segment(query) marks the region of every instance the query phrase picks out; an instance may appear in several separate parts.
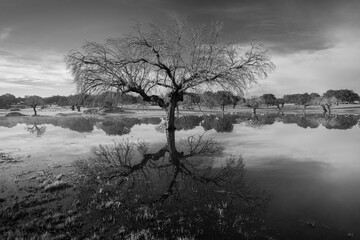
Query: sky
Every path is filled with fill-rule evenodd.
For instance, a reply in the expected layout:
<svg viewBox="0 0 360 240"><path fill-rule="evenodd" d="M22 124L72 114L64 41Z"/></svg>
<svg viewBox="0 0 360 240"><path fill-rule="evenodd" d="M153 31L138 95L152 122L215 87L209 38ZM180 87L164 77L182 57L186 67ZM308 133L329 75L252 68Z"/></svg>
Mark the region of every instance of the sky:
<svg viewBox="0 0 360 240"><path fill-rule="evenodd" d="M129 32L136 23L145 23L164 20L171 16L185 17L190 24L195 25L220 21L224 23L223 35L226 40L232 41L260 43L268 50L277 69L266 79L261 80L247 91L248 96L272 93L281 98L284 94L311 92L323 93L329 89L351 89L360 94L360 0L180 0L31 0L0 0L0 94L11 93L16 96L33 95L47 96L75 94L75 87L72 78L65 66L64 58L71 49L79 49L87 41L102 42L106 39L120 37Z"/></svg>

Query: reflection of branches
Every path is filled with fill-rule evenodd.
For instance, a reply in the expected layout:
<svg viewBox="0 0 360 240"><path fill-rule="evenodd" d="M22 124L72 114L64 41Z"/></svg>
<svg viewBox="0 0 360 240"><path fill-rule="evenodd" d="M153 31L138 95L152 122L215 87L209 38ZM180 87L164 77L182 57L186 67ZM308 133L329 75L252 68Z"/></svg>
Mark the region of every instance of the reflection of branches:
<svg viewBox="0 0 360 240"><path fill-rule="evenodd" d="M27 126L26 130L31 133L36 135L38 137L43 136L46 131L46 127L45 125L41 126L39 126L36 124L32 125L34 126L27 125Z"/></svg>
<svg viewBox="0 0 360 240"><path fill-rule="evenodd" d="M243 220L238 210L246 210L248 214L254 214L265 206L269 198L254 185L245 180L244 171L244 165L241 157L231 156L220 165L214 168L215 157L222 157L223 149L214 139L207 139L202 135L189 137L179 142L177 148L175 144L175 131L167 131L167 143L156 152L149 153L149 147L143 142L136 142L124 141L105 146L101 145L92 149L92 154L88 159L76 161L77 169L85 176L89 183L98 184L100 188L89 202L93 204L98 197L103 205L103 198L109 204L116 203L117 210L111 212L112 215L117 213L126 226L126 232L138 231L138 229L149 229L153 234L167 238L176 234L180 236L205 236L214 232L227 235L230 230L239 236L238 228L243 230ZM108 195L108 190L105 195L100 194L108 188L113 189L113 195ZM91 206L90 209L98 209L98 206ZM223 235L219 235L220 240Z"/></svg>
<svg viewBox="0 0 360 240"><path fill-rule="evenodd" d="M155 153L147 153L148 149L146 145L142 142L135 143L127 141L116 143L110 146L100 146L92 149L93 156L86 160L78 161L77 164L82 170L83 174L96 176L102 178L107 181L115 179L120 179L121 185L130 179L135 182L143 178L147 181L155 181L154 173L157 172L161 182L157 188L165 187L164 192L162 192L160 198L155 199L155 202L164 201L170 196L181 198L184 189L178 192L178 188L182 185L190 184L193 187L212 189L211 192L223 192L229 196L241 198L246 201L249 194L239 193L244 187L243 178L244 166L241 158L230 157L222 167L213 168L213 157L221 155L224 148L212 139L204 139L204 135L192 136L180 142L179 147L180 151L177 150L175 145L175 137L174 133L168 133L168 143ZM241 184L243 186L230 190L231 185ZM168 179L168 182L164 181L164 177ZM135 158L135 156L140 156L140 158Z"/></svg>
<svg viewBox="0 0 360 240"><path fill-rule="evenodd" d="M186 152L187 150L188 154L183 157L200 156L209 156L221 153L223 151L223 147L221 146L211 138L207 139L204 139L204 134L202 135L192 136L188 137L185 141L183 141L181 145L184 146Z"/></svg>

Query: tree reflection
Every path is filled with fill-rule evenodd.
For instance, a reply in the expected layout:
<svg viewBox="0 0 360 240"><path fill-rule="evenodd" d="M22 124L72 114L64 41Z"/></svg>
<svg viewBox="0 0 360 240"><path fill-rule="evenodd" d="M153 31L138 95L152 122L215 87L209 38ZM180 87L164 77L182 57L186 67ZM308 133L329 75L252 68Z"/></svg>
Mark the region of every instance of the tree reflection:
<svg viewBox="0 0 360 240"><path fill-rule="evenodd" d="M356 125L359 120L359 116L353 115L342 115L320 114L310 114L308 115L285 115L279 119L284 123L295 123L299 126L303 128L316 128L322 125L327 129L349 129Z"/></svg>
<svg viewBox="0 0 360 240"><path fill-rule="evenodd" d="M358 123L359 117L352 115L329 115L329 116L325 118L325 120L322 125L326 128L329 129L339 129L343 130L350 129Z"/></svg>
<svg viewBox="0 0 360 240"><path fill-rule="evenodd" d="M256 114L252 114L251 117L245 120L245 125L248 126L255 128L260 128L264 126L265 125L273 125L279 116L278 114L268 114L262 115ZM281 114L280 116L282 116Z"/></svg>
<svg viewBox="0 0 360 240"><path fill-rule="evenodd" d="M92 132L94 129L94 120L89 118L75 117L73 118L65 118L59 119L59 121L57 123L53 121L53 122L55 126L59 126L63 128L67 128L73 131L74 131L82 133L87 132Z"/></svg>
<svg viewBox="0 0 360 240"><path fill-rule="evenodd" d="M315 128L319 127L320 123L319 121L322 117L318 115L308 115L302 114L304 115L286 115L282 117L283 124L284 123L294 123L298 125L298 126L306 129L307 128Z"/></svg>
<svg viewBox="0 0 360 240"><path fill-rule="evenodd" d="M205 115L204 118L203 123L202 121L201 125L204 129L206 131L213 129L217 132L221 133L226 132L232 132L233 130L234 124L236 123L237 115L225 114L221 114L223 115L208 115L210 116Z"/></svg>
<svg viewBox="0 0 360 240"><path fill-rule="evenodd" d="M176 130L187 130L194 129L195 127L200 125L200 123L203 119L203 117L201 116L189 115L185 115L187 116L183 116L176 118L175 123Z"/></svg>
<svg viewBox="0 0 360 240"><path fill-rule="evenodd" d="M32 125L27 125L26 128L27 131L32 134L36 134L37 137L43 136L46 131L46 127L45 125L39 126L38 124L34 124Z"/></svg>
<svg viewBox="0 0 360 240"><path fill-rule="evenodd" d="M206 239L241 238L245 236L249 239L258 237L261 232L255 231L258 215L268 203L269 196L255 185L246 180L244 173L244 165L241 157L231 156L220 164L214 160L222 155L224 149L212 139L206 139L203 135L190 137L175 144L175 131L166 131L167 143L156 151L149 151L148 145L143 142L132 142L126 141L105 146L101 145L92 150L92 156L85 160L79 160L75 164L83 176L86 184L81 196L92 194L90 199L81 199L88 202L86 210L91 218L95 220L94 216L110 216L117 225L112 225L107 222L107 231L108 237L124 237L133 234L144 234L142 238L159 239L197 238ZM105 227L100 221L91 225ZM116 226L123 226L120 232L112 227Z"/></svg>
<svg viewBox="0 0 360 240"><path fill-rule="evenodd" d="M128 119L114 120L105 120L98 125L98 127L102 129L106 134L111 135L124 135L130 133L131 128L135 125L140 123L140 120L136 118L126 118Z"/></svg>

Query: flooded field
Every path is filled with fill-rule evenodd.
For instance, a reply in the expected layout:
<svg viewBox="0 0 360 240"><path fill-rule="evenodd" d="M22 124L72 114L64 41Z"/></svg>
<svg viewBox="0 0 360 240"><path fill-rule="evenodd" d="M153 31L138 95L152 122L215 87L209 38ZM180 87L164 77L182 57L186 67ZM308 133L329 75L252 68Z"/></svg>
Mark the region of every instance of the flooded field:
<svg viewBox="0 0 360 240"><path fill-rule="evenodd" d="M247 239L335 239L359 236L360 214L360 191L360 164L359 157L360 128L358 115L287 114L263 114L255 116L240 113L236 114L180 116L176 119L176 132L166 132L163 118L155 117L90 117L78 116L0 117L0 208L2 216L0 223L0 236L39 236L45 239L51 236L60 239L91 237L128 237L132 234L165 234L162 236L203 236L222 237L221 232L231 232L234 237L240 235ZM23 221L36 216L47 220L43 222L24 223ZM90 216L99 221L91 224L85 219ZM169 233L163 229L172 229ZM138 225L142 225L142 233Z"/></svg>

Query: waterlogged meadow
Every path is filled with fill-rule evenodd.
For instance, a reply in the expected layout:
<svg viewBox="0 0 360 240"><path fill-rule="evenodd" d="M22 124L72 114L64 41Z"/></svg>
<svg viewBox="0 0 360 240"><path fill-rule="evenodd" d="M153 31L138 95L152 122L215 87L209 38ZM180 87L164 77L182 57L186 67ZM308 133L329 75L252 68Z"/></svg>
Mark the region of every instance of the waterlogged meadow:
<svg viewBox="0 0 360 240"><path fill-rule="evenodd" d="M124 117L114 116L92 117L76 116L0 117L0 124L0 234L1 238L50 239L115 239L140 239L144 238L173 239L179 238L192 239L339 239L359 236L360 212L360 193L358 189L360 182L360 166L359 157L360 128L358 115L288 114L265 114L255 115L240 113L234 114L178 116L175 123L176 131L165 131L164 119L157 117Z"/></svg>

